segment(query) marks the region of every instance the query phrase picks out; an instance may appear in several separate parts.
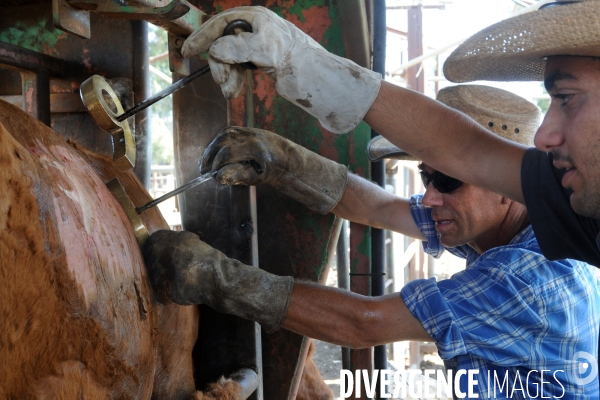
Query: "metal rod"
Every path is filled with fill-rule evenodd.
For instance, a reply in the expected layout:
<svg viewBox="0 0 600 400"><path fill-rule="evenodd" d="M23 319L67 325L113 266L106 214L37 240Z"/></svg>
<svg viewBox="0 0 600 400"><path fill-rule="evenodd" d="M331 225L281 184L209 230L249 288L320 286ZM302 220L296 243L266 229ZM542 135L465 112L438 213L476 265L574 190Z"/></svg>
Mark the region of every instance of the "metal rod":
<svg viewBox="0 0 600 400"><path fill-rule="evenodd" d="M117 121L121 122L127 119L152 105L171 94L187 85L190 82L210 71L210 67L208 65L204 67L178 81L174 84L168 87L133 107L117 117Z"/></svg>
<svg viewBox="0 0 600 400"><path fill-rule="evenodd" d="M386 43L386 4L385 0L373 0L373 70L380 73L385 77ZM385 240L385 230L372 228L371 233L372 268L371 291L371 296L381 296L385 294L385 267L386 263ZM372 171L371 176L372 180L379 186L385 189L385 182L386 174L385 161L380 161L371 164ZM387 368L387 352L386 345L374 346L374 368L377 370L382 370ZM379 390L376 394L376 399L384 398L388 388L379 386ZM377 131L372 130L371 134L373 138L378 135Z"/></svg>
<svg viewBox="0 0 600 400"><path fill-rule="evenodd" d="M208 65L185 77L168 87L123 113L116 118L119 123L129 118L185 86L190 82L210 71L210 66ZM240 29L246 32L252 32L252 26L245 20L238 19L231 22L225 27L223 35L236 35L236 29ZM246 62L241 64L245 68L253 70L258 68L250 62Z"/></svg>
<svg viewBox="0 0 600 400"><path fill-rule="evenodd" d="M258 375L254 370L247 368L243 368L230 376L230 380L231 379L239 384L240 391L239 395L242 400L248 399L252 393L254 393L258 387L259 383L259 379Z"/></svg>
<svg viewBox="0 0 600 400"><path fill-rule="evenodd" d="M133 66L135 73L133 79L134 103L145 100L150 93L149 86L150 88L149 64L148 59L149 55L148 36L148 22L141 20L131 22L133 41ZM139 113L134 122L136 142L136 164L134 168L134 172L146 188L150 188L152 144L150 118L147 110Z"/></svg>
<svg viewBox="0 0 600 400"><path fill-rule="evenodd" d="M160 203L174 196L187 190L197 186L207 181L215 176L219 171L214 171L202 175L185 184L174 190L146 204L135 209L138 214L150 208L155 206Z"/></svg>

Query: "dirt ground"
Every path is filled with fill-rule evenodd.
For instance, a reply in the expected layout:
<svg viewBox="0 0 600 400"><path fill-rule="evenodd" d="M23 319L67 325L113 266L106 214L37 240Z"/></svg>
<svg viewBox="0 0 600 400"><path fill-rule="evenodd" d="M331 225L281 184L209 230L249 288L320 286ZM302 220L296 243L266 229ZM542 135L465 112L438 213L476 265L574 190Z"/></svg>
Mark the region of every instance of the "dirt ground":
<svg viewBox="0 0 600 400"><path fill-rule="evenodd" d="M340 389L339 385L340 371L342 368L342 362L341 347L336 345L331 344L317 340L314 340L315 346L315 352L313 356L313 359L328 386L334 393L335 399L339 398Z"/></svg>

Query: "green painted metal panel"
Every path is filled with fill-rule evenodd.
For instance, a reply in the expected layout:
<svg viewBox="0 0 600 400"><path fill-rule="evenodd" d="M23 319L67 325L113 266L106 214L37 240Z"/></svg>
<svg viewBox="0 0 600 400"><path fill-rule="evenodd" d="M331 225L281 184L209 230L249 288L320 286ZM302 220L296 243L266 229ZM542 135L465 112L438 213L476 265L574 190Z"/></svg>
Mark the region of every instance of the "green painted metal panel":
<svg viewBox="0 0 600 400"><path fill-rule="evenodd" d="M259 265L264 269L282 275L292 275L300 279L318 280L324 271L329 255L327 251L334 222L334 215L322 216L311 211L301 204L269 187L257 187L258 233ZM235 99L232 108L235 112L234 122L239 123L252 120L255 127L273 131L313 151L348 166L354 173L368 178L370 173L370 163L364 150L372 132L363 122L352 132L345 135L335 135L322 128L317 120L276 93L273 81L263 73L255 72L252 76L253 95L252 110L242 110L250 103ZM331 52L341 56L345 55L338 2L323 0L304 0L300 1L255 1L251 2L217 1L213 3L212 12L216 12L240 5L260 5L265 6L296 25ZM263 335L263 355L265 399L285 399L293 390L290 379L304 360L297 365L290 363L292 354L301 354L302 339L300 335L281 330L271 335ZM351 268L353 273L370 273L370 228L352 223L351 228ZM352 290L369 295L370 281L365 276L352 279ZM369 351L360 351L353 358L358 369L368 367Z"/></svg>

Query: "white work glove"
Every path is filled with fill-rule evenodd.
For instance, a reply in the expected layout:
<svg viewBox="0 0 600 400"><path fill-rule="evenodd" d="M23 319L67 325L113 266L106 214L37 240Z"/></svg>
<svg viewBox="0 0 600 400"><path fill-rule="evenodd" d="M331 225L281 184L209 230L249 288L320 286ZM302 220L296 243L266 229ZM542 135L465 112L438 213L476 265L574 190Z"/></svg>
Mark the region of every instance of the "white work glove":
<svg viewBox="0 0 600 400"><path fill-rule="evenodd" d="M184 42L182 52L185 57L198 56L207 51L213 79L221 86L224 96L229 99L237 96L242 88L244 78L243 67L234 64L250 62L270 75L276 82L276 89L279 94L317 118L326 129L335 133L345 133L356 127L370 108L378 94L381 82L381 74L359 66L350 60L331 54L311 38L292 24L264 7L240 7L225 11L209 19ZM251 24L253 31L222 37L227 24L240 18Z"/></svg>

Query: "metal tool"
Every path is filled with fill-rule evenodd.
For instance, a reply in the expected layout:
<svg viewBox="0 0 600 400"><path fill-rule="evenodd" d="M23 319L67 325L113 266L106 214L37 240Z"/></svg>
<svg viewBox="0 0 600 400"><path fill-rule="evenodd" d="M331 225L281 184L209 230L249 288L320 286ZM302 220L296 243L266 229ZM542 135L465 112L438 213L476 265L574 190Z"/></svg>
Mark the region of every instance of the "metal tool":
<svg viewBox="0 0 600 400"><path fill-rule="evenodd" d="M185 184L174 190L142 206L135 208L135 211L139 214L148 209L155 206L160 203L174 196L187 190L197 186L207 181L215 176L219 171L215 171L204 174L199 177L194 179L186 184Z"/></svg>
<svg viewBox="0 0 600 400"><path fill-rule="evenodd" d="M127 119L150 106L185 86L190 82L210 71L210 67L208 65L202 68L161 91L133 107L117 117L117 121L121 122ZM224 30L223 36L233 35L236 33L236 29L241 29L246 32L252 32L252 26L245 20L238 19L229 23ZM254 70L258 68L253 64L249 62L240 64L245 68Z"/></svg>
<svg viewBox="0 0 600 400"><path fill-rule="evenodd" d="M135 209L135 207L132 202L118 178L114 178L105 184L121 206L127 217L133 229L134 234L139 245L143 246L146 241L149 237L149 233Z"/></svg>
<svg viewBox="0 0 600 400"><path fill-rule="evenodd" d="M142 221L139 215L144 211L176 195L199 185L214 177L219 171L214 171L202 175L199 177L162 196L139 207L135 207L118 178L114 178L105 184L122 207L133 229L134 233L139 245L142 246L149 237L149 233Z"/></svg>
<svg viewBox="0 0 600 400"><path fill-rule="evenodd" d="M111 134L113 143L113 163L121 170L126 170L135 167L135 143L128 124L126 120L131 117L185 86L189 83L210 70L208 65L195 72L138 104L125 112L116 94L104 78L98 75L93 75L81 84L80 89L82 101L97 124L104 130ZM240 29L252 33L252 27L247 21L239 19L229 23L224 30L223 36L236 34L236 30ZM258 69L255 65L247 62L240 65L250 69Z"/></svg>

